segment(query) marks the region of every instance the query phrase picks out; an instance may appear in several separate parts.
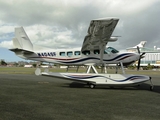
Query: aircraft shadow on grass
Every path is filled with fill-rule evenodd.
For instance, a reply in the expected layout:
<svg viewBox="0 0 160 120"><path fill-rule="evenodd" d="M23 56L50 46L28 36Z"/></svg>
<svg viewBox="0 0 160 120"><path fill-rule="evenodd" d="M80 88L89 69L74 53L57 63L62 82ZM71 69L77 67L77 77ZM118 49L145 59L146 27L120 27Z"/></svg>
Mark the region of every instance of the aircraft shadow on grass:
<svg viewBox="0 0 160 120"><path fill-rule="evenodd" d="M105 89L120 90L145 90L158 93L160 93L160 85L154 85L154 89L151 91L150 89L150 85L146 83L145 83L138 85L134 86L124 87L117 87L113 86L115 87L100 85L98 85L93 89ZM86 88L90 89L88 85L84 83L77 82L73 81L75 82L67 83L61 87L79 88Z"/></svg>

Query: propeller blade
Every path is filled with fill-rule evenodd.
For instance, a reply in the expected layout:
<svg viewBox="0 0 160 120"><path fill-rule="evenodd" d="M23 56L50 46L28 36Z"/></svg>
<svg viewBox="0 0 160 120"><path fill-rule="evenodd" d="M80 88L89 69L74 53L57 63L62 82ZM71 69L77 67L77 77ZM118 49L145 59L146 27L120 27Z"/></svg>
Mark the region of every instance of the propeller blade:
<svg viewBox="0 0 160 120"><path fill-rule="evenodd" d="M138 71L140 67L141 59L141 58L145 57L143 56L145 53L144 51L140 56L138 62L137 71ZM138 49L137 48L137 50L138 50Z"/></svg>
<svg viewBox="0 0 160 120"><path fill-rule="evenodd" d="M138 71L140 67L141 59L141 58L145 57L142 55L145 55L145 52L144 52L140 55L140 51L139 46L137 46L137 50L140 56L138 61L137 71Z"/></svg>
<svg viewBox="0 0 160 120"><path fill-rule="evenodd" d="M140 55L140 50L138 45L137 47L137 50Z"/></svg>
<svg viewBox="0 0 160 120"><path fill-rule="evenodd" d="M138 62L137 71L138 71L140 67L141 59L139 59Z"/></svg>
<svg viewBox="0 0 160 120"><path fill-rule="evenodd" d="M142 55L145 55L145 53L144 51L140 56L140 58L141 58L145 57Z"/></svg>

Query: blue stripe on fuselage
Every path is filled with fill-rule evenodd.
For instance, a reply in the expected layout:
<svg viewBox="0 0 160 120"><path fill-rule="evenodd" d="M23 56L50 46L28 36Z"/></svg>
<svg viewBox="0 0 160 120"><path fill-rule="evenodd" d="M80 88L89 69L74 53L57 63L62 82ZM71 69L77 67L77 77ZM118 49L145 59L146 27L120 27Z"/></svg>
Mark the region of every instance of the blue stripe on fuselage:
<svg viewBox="0 0 160 120"><path fill-rule="evenodd" d="M62 62L64 61L60 61L58 62L65 63L74 63L83 62L89 60L100 60L100 58L92 57L87 57L89 58L85 58L77 60L72 61L68 61ZM131 53L126 53L124 54L118 55L117 57L110 59L103 59L103 61L113 61L119 59L121 57L127 56L131 56L133 54Z"/></svg>

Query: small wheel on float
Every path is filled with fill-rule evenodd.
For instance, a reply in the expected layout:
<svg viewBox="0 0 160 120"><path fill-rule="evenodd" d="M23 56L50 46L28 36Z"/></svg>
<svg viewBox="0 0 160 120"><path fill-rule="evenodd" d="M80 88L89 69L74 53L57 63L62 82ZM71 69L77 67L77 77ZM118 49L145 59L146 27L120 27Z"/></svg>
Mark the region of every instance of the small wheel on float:
<svg viewBox="0 0 160 120"><path fill-rule="evenodd" d="M90 84L90 88L92 89L96 87L95 86L94 84Z"/></svg>
<svg viewBox="0 0 160 120"><path fill-rule="evenodd" d="M154 87L152 85L151 87L150 85L150 89L152 92Z"/></svg>

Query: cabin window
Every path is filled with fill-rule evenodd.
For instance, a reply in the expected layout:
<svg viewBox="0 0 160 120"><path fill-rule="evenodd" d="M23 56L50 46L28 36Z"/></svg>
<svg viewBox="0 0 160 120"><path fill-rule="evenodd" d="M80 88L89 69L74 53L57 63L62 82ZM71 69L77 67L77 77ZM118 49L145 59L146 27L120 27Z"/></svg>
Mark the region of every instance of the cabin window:
<svg viewBox="0 0 160 120"><path fill-rule="evenodd" d="M59 55L61 56L65 56L65 52L60 52Z"/></svg>
<svg viewBox="0 0 160 120"><path fill-rule="evenodd" d="M89 55L90 53L90 51L88 50L81 52L85 55Z"/></svg>
<svg viewBox="0 0 160 120"><path fill-rule="evenodd" d="M71 52L70 50L68 53L67 51L67 56L71 57L73 54L72 50Z"/></svg>
<svg viewBox="0 0 160 120"><path fill-rule="evenodd" d="M100 54L100 50L94 50L94 54Z"/></svg>
<svg viewBox="0 0 160 120"><path fill-rule="evenodd" d="M75 51L74 54L76 56L80 55L80 51Z"/></svg>

